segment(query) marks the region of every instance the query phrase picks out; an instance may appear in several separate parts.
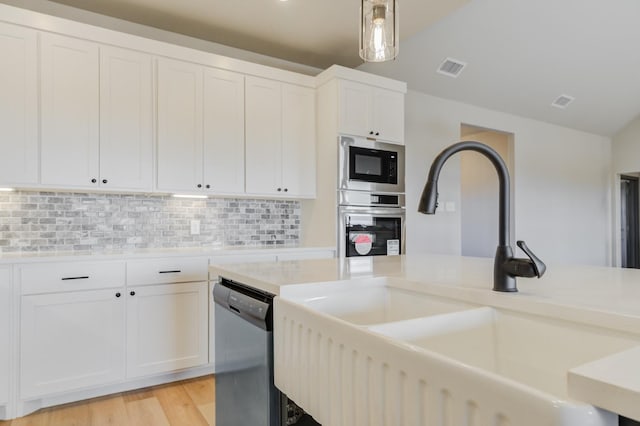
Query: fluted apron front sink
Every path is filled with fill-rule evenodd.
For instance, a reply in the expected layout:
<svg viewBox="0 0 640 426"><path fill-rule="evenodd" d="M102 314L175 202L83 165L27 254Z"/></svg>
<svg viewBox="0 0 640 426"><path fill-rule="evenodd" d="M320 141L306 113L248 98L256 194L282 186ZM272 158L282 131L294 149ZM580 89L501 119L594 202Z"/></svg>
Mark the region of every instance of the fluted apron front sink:
<svg viewBox="0 0 640 426"><path fill-rule="evenodd" d="M300 287L298 292L292 293L290 289L286 299L295 301L314 310L356 325L368 325L385 323L452 312L472 308L477 306L456 300L424 294L420 291L419 284L401 281L395 281L385 278L369 279L337 282L328 284L308 285Z"/></svg>
<svg viewBox="0 0 640 426"><path fill-rule="evenodd" d="M274 314L275 385L307 410L318 421L325 426L455 426L617 426L617 415L568 398L566 389L567 371L573 367L637 345L636 337L570 322L485 307L380 324L381 317L350 316L355 310L337 309L333 317L329 298L315 304L276 298ZM396 291L386 289L387 296ZM361 323L377 324L364 327Z"/></svg>
<svg viewBox="0 0 640 426"><path fill-rule="evenodd" d="M409 344L414 347L439 354L465 365L530 387L562 399L567 399L567 371L572 368L636 346L637 341L611 331L548 318L517 313L489 307L484 307L467 311L370 327L372 331Z"/></svg>

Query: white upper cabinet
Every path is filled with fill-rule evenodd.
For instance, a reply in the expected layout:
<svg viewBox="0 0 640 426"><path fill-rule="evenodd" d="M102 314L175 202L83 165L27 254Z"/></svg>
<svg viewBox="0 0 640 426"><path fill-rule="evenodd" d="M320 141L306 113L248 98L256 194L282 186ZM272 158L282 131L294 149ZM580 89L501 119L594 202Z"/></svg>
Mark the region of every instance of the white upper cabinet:
<svg viewBox="0 0 640 426"><path fill-rule="evenodd" d="M157 159L158 169L157 186L158 190L175 191L193 191L202 188L202 152L202 67L185 62L163 59L158 61L158 126Z"/></svg>
<svg viewBox="0 0 640 426"><path fill-rule="evenodd" d="M158 190L173 192L198 192L222 194L240 194L244 192L244 76L236 73L214 69L178 61L162 59L158 61Z"/></svg>
<svg viewBox="0 0 640 426"><path fill-rule="evenodd" d="M240 74L221 70L204 68L203 97L203 111L204 123L203 146L204 175L203 180L206 192L217 193L229 193L240 194L244 192L244 87L244 76Z"/></svg>
<svg viewBox="0 0 640 426"><path fill-rule="evenodd" d="M372 126L375 130L377 140L378 139L404 144L404 94L386 89L378 88L374 88L372 100Z"/></svg>
<svg viewBox="0 0 640 426"><path fill-rule="evenodd" d="M134 189L151 191L153 178L152 172L153 134L152 60L151 56L127 50L104 46L100 48L100 183L101 188L133 190Z"/></svg>
<svg viewBox="0 0 640 426"><path fill-rule="evenodd" d="M246 192L250 194L309 198L315 196L316 173L315 164L315 94L312 89L255 77L246 77Z"/></svg>
<svg viewBox="0 0 640 426"><path fill-rule="evenodd" d="M46 186L66 188L96 188L131 191L150 191L152 187L152 157L153 127L152 66L151 57L137 52L100 45L76 39L43 33L41 47L41 108L42 112L41 183Z"/></svg>
<svg viewBox="0 0 640 426"><path fill-rule="evenodd" d="M282 84L282 112L283 116L282 123L282 182L285 190L294 195L309 198L315 197L316 191L316 159L315 96L315 90L305 87Z"/></svg>
<svg viewBox="0 0 640 426"><path fill-rule="evenodd" d="M404 93L372 86L362 83L345 80L339 80L339 88L338 129L340 133L364 136L396 143L404 143Z"/></svg>
<svg viewBox="0 0 640 426"><path fill-rule="evenodd" d="M26 28L0 23L0 57L4 58L0 71L0 141L0 186L27 185L38 184L38 156L37 53L37 32Z"/></svg>
<svg viewBox="0 0 640 426"><path fill-rule="evenodd" d="M276 81L254 77L246 77L246 167L246 192L252 194L258 194L279 195L283 193L281 174L282 166L282 153L281 149L282 131L282 103L281 84Z"/></svg>
<svg viewBox="0 0 640 426"><path fill-rule="evenodd" d="M98 187L99 99L99 49L97 44L77 39L45 33L41 35L41 104L42 122L41 149L41 184L61 187Z"/></svg>

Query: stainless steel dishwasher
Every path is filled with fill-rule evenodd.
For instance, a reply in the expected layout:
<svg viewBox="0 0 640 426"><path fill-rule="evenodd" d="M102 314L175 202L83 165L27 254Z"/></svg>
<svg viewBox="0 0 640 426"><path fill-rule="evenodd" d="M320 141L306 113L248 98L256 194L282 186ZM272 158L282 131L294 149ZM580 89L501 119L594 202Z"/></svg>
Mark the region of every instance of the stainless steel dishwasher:
<svg viewBox="0 0 640 426"><path fill-rule="evenodd" d="M215 304L215 351L216 373L215 377L216 399L216 426L286 426L290 425L305 426L320 426L276 388L274 384L273 357L273 295L222 277L214 287L213 295Z"/></svg>
<svg viewBox="0 0 640 426"><path fill-rule="evenodd" d="M213 294L215 305L216 415L216 426L279 426L283 425L281 418L282 404L280 392L274 387L273 370L273 358L272 311L273 295L223 278L214 287Z"/></svg>

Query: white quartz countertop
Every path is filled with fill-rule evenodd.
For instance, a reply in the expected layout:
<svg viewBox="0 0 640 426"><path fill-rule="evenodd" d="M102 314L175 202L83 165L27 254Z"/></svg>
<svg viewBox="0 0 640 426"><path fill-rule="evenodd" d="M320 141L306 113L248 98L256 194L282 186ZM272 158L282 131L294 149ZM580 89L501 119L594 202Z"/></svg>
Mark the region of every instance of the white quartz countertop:
<svg viewBox="0 0 640 426"><path fill-rule="evenodd" d="M640 270L589 266L548 265L547 273L540 279L518 278L519 293L500 293L492 291L493 259L430 255L307 260L280 262L276 264L257 264L210 265L211 276L219 275L279 295L284 295L304 284L343 281L345 285L370 278L385 277L419 283L428 293L479 304L582 323L619 331L640 335ZM638 413L637 409L621 406L621 400L636 401L640 398L640 360L636 352L611 360L604 360L594 366L571 373L584 379L581 383L589 382L589 403L616 412L631 414ZM606 398L612 389L616 389L619 398ZM627 370L632 377L623 374Z"/></svg>
<svg viewBox="0 0 640 426"><path fill-rule="evenodd" d="M184 248L155 248L128 250L115 250L100 252L79 251L59 252L36 252L0 253L0 264L14 264L59 261L111 260L124 258L129 259L139 259L159 257L202 256L223 256L265 254L271 253L276 254L281 253L330 250L335 250L335 247L309 247L287 246L267 246L263 247L249 247L227 248L206 247Z"/></svg>
<svg viewBox="0 0 640 426"><path fill-rule="evenodd" d="M640 270L590 266L549 265L546 273L541 279L518 278L518 293L501 293L492 291L493 259L432 255L403 256L342 258L290 261L280 262L276 264L256 263L221 265L212 264L210 268L212 276L220 275L278 295L292 285L383 277L396 277L423 284L429 291L478 303L550 315L555 311L565 320L576 314L581 314L574 319L579 322L593 322L597 325L634 332L640 331Z"/></svg>

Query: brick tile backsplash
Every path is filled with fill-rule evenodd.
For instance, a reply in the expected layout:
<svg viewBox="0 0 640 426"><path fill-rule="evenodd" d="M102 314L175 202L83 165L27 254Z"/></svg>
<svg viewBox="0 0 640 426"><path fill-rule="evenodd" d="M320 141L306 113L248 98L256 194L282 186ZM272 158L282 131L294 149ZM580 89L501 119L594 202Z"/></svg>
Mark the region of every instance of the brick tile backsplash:
<svg viewBox="0 0 640 426"><path fill-rule="evenodd" d="M126 250L150 248L205 247L220 248L274 246L293 246L299 243L301 206L297 200L232 199L228 198L189 199L150 195L66 193L17 191L0 194L0 252L92 251L97 253L113 250ZM191 220L200 220L200 235L190 235Z"/></svg>

